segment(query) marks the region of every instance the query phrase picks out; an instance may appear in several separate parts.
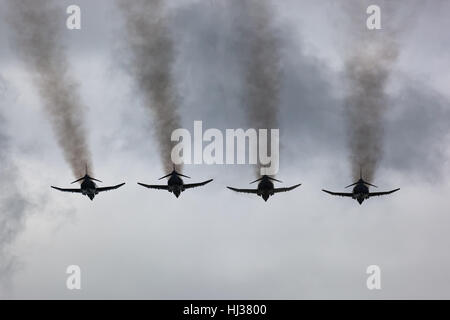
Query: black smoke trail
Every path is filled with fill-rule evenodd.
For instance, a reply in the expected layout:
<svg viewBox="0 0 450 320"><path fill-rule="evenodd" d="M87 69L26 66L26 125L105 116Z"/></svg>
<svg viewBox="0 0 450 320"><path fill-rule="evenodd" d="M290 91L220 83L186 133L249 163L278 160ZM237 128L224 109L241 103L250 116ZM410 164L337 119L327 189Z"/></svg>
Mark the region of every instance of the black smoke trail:
<svg viewBox="0 0 450 320"><path fill-rule="evenodd" d="M65 11L54 0L9 0L8 5L8 12L7 19L11 27L12 41L17 53L21 57L33 79L34 83L38 89L52 124L59 145L62 149L66 160L70 165L75 177L84 176L86 164L92 172L91 152L88 145L83 117L84 113L84 106L81 101L77 83L71 74L63 43L63 36L62 31L66 28L64 23Z"/></svg>
<svg viewBox="0 0 450 320"><path fill-rule="evenodd" d="M130 55L129 70L144 100L145 106L151 110L154 117L155 134L159 145L159 150L162 163L166 170L172 170L171 150L174 144L171 140L172 131L180 127L180 118L178 112L178 101L172 73L172 68L174 61L174 51L173 44L168 27L167 18L163 0L141 0L127 1L119 0L119 6L125 18L126 24L126 39Z"/></svg>
<svg viewBox="0 0 450 320"><path fill-rule="evenodd" d="M344 111L347 123L348 143L353 176L358 179L362 167L365 179L373 180L375 173L383 154L385 114L389 108L388 103L388 97L386 91L387 83L398 54L398 48L395 38L395 30L370 30L366 28L366 22L359 17L364 17L367 6L353 2L345 7L352 27L355 31L353 40L345 62L345 70L344 74L347 88Z"/></svg>
<svg viewBox="0 0 450 320"><path fill-rule="evenodd" d="M244 94L245 96L244 103L246 108L249 124L256 129L278 129L278 115L281 73L279 48L280 42L273 24L272 14L273 8L268 0L247 0L235 3L240 9L240 43L245 47L243 50L243 70L245 70ZM260 175L261 164L257 164L257 175ZM277 150L271 150L270 139L269 139L268 149L271 152L277 152Z"/></svg>

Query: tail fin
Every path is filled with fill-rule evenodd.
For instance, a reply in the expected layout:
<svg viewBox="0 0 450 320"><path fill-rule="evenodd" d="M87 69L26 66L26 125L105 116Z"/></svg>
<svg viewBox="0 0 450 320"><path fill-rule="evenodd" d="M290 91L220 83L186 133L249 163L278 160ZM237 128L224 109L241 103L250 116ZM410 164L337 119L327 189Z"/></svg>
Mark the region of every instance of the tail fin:
<svg viewBox="0 0 450 320"><path fill-rule="evenodd" d="M378 188L377 186L365 181L364 181L362 173L362 167L360 164L360 178L365 184L373 187Z"/></svg>
<svg viewBox="0 0 450 320"><path fill-rule="evenodd" d="M179 176L187 178L192 178L186 175L182 175L184 174L179 173L176 171L176 167L174 163L173 166L173 171Z"/></svg>
<svg viewBox="0 0 450 320"><path fill-rule="evenodd" d="M94 181L101 182L102 182L102 181L89 176L88 171L88 166L86 162L85 167L85 176L78 179L70 183L73 184L80 181L86 179L84 178L88 178Z"/></svg>
<svg viewBox="0 0 450 320"><path fill-rule="evenodd" d="M177 172L176 169L176 167L174 163L173 165L173 171L170 173L158 179L159 180L166 178L170 176L174 173L179 176L187 178L191 178L190 177Z"/></svg>
<svg viewBox="0 0 450 320"><path fill-rule="evenodd" d="M362 165L360 165L360 181L358 181L349 185L344 188L347 188L353 186L357 184L361 181L365 184L373 187L378 188L377 186L365 181L363 178L362 169Z"/></svg>

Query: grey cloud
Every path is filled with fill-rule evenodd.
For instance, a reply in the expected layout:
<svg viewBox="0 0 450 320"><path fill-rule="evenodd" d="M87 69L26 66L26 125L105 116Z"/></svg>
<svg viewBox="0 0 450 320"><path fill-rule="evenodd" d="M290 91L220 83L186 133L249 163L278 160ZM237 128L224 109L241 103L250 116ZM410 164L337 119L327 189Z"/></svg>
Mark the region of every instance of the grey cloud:
<svg viewBox="0 0 450 320"><path fill-rule="evenodd" d="M348 156L345 108L344 62L350 52L337 52L339 47L310 41L320 37L324 29L333 29L335 42L350 43L354 40L342 25L349 22L346 14L341 12L336 23L330 22L337 10L321 7L314 20L321 20L314 27L302 28L303 18L312 14L303 0L281 3L296 18L281 23L273 13L279 36L282 71L278 117L282 138L280 179L286 182L304 182L297 192L282 194L266 203L255 197L230 193L223 186L241 181L251 174L247 166L189 166L187 174L197 177L210 175L216 179L210 186L184 195L176 202L170 194L137 189L131 185L117 194L106 194L91 204L71 195L51 195L55 198L72 203L81 212L79 222L45 238L42 233L51 233L37 220L42 231L26 230L31 242L27 250L46 248L37 258L30 258L26 271L17 279L17 297L50 298L73 298L73 294L64 288L64 267L75 260L86 271L89 288L79 293L83 298L275 298L444 298L449 296L447 269L450 264L446 250L449 221L447 200L441 195L448 193L448 187L434 179L439 176L446 180L448 120L448 98L434 91L433 83L419 77L413 82L411 73L397 78L397 65L393 65L385 93L387 109L383 116L383 157L379 163L377 184L398 183L402 190L393 197L370 200L361 207L351 200L329 197L321 192L322 183L344 185L348 172L346 165ZM205 127L232 128L248 126L245 107L245 80L236 17L230 1L177 1L177 6L167 10L168 26L174 45L174 82L182 97L179 110L182 126L190 128L194 119L204 120ZM98 132L105 133L105 140L114 141L115 137L107 134L110 125L119 137L136 137L126 134L143 129L137 125L147 110L134 114L137 96L122 97L129 83L121 77L111 91L107 80L93 73L92 85L87 90L104 92L110 104L91 104L97 114L112 114L123 108L129 117L108 118L108 128L105 121L96 121ZM143 175L157 178L160 170L150 166L159 162L151 157L158 150L143 133L140 141L130 139L125 152L96 143L93 147L109 165L102 166L102 172L114 172L112 164L121 164L120 169L132 183ZM415 36L416 31L413 27L409 35L411 52L405 54L404 34L400 34L398 62L409 63L411 54L420 53L419 57L428 56L435 50ZM370 264L378 264L382 269L382 291L374 292L365 289L365 268ZM92 44L78 61L89 58L94 48L96 56L106 60L109 52ZM66 170L55 161L47 176L63 175ZM437 29L430 27L429 41L435 37L443 45L445 36ZM421 182L425 179L441 184L440 193ZM425 26L438 8L425 13L419 10ZM311 32L307 41L294 32L296 28ZM332 51L332 61L322 59L324 51ZM442 19L438 26L448 26L448 19ZM381 175L392 172L392 182ZM83 7L87 12L92 7L86 2ZM79 67L85 72L90 66ZM37 139L44 136L37 131Z"/></svg>
<svg viewBox="0 0 450 320"><path fill-rule="evenodd" d="M449 154L446 148L450 142L449 124L450 120L450 100L422 81L412 81L405 79L405 84L399 91L391 95L388 102L393 108L392 116L386 119L386 138L385 163L387 167L406 174L411 178L424 180L430 182L442 182L444 172L447 167Z"/></svg>
<svg viewBox="0 0 450 320"><path fill-rule="evenodd" d="M17 237L19 233L23 230L29 204L24 195L21 191L18 184L19 177L17 169L11 155L10 139L5 129L7 128L6 124L5 113L7 109L7 104L8 86L5 80L0 76L0 171L0 179L2 182L0 186L0 278L1 284L8 285L12 275L18 266L18 261L10 251L10 246Z"/></svg>

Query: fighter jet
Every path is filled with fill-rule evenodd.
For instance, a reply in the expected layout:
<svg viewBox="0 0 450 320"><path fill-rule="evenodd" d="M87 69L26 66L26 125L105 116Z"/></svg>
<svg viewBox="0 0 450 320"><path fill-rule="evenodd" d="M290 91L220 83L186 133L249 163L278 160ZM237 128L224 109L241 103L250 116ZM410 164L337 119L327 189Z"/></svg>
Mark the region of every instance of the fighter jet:
<svg viewBox="0 0 450 320"><path fill-rule="evenodd" d="M160 180L165 178L169 178L167 184L168 185L149 185L137 182L138 184L147 188L156 189L160 189L167 190L175 195L176 199L180 196L181 192L185 191L186 189L193 188L205 185L214 179L210 179L199 183L185 184L180 177L191 178L187 176L177 172L174 165L173 171L170 173L158 179Z"/></svg>
<svg viewBox="0 0 450 320"><path fill-rule="evenodd" d="M93 178L88 175L88 170L86 165L86 172L85 176L72 182L71 185L77 182L82 181L80 187L76 189L67 189L51 186L53 188L60 191L67 192L80 193L87 196L92 200L93 200L95 196L100 192L116 189L124 185L126 183L122 183L114 186L104 187L97 187L94 181L101 182L100 180Z"/></svg>
<svg viewBox="0 0 450 320"><path fill-rule="evenodd" d="M280 182L281 183L282 181L276 179L268 176L264 174L262 177L256 180L251 182L250 184L260 181L258 185L257 189L239 189L227 186L228 189L238 192L247 193L252 193L262 197L267 202L268 198L276 193L289 191L294 189L301 185L301 184L294 185L290 187L284 188L274 188L274 185L272 181Z"/></svg>
<svg viewBox="0 0 450 320"><path fill-rule="evenodd" d="M380 196L390 194L400 190L400 188L388 191L382 192L369 192L369 186L377 188L377 186L365 181L362 176L362 169L360 172L360 179L356 182L345 187L348 188L354 186L352 193L347 193L333 192L323 189L321 190L332 195L347 197L351 197L352 199L356 199L361 206L364 200L371 198L369 197Z"/></svg>

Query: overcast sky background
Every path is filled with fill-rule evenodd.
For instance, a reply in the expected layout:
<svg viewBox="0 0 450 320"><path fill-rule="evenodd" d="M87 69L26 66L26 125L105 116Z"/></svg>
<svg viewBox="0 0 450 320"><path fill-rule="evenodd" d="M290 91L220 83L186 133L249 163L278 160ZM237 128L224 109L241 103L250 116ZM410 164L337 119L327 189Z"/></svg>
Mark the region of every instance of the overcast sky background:
<svg viewBox="0 0 450 320"><path fill-rule="evenodd" d="M87 197L56 192L49 185L68 186L74 177L59 148L37 92L26 69L11 45L9 28L2 16L8 12L6 0L0 0L0 100L2 124L0 135L9 137L6 158L17 170L13 177L2 174L2 188L9 190L18 185L26 202L23 218L13 227L14 232L0 253L4 260L13 261L1 277L0 298L27 298L250 299L351 298L450 298L450 220L449 199L450 47L449 22L450 1L396 1L395 17L382 10L382 32L389 32L388 26L398 30L399 56L393 68L387 91L389 101L384 124L384 153L374 183L384 190L400 187L400 191L392 195L368 200L361 206L354 200L329 196L319 190L326 188L338 191L352 182L343 112L343 71L345 59L358 26L352 26L345 10L335 1L286 1L274 3L273 20L279 38L283 74L279 109L281 145L279 178L287 185L303 183L297 190L272 197L266 203L256 196L233 193L224 186L246 187L254 177L252 167L244 165L186 165L183 172L197 181L214 178L210 185L183 193L177 200L171 193L139 187L136 182L153 183L164 174L151 130L152 121L123 66L127 57L121 13L113 1L61 1L63 9L74 2L82 8L82 31L64 31L70 68L80 85L96 176L108 185L127 181L122 189L98 195L92 203ZM246 128L247 124L242 104L242 83L245 79L240 63L233 1L217 0L203 1L180 0L169 2L167 8L176 54L174 73L180 97L180 111L183 127L192 130L194 120L203 120L204 128ZM67 291L65 269L72 264L80 265L82 272L82 291ZM366 287L366 267L373 264L380 265L382 273L382 291L369 291ZM3 223L13 210L3 202L2 207ZM61 28L65 28L65 10L61 10ZM363 23L366 16L364 10L360 12Z"/></svg>

